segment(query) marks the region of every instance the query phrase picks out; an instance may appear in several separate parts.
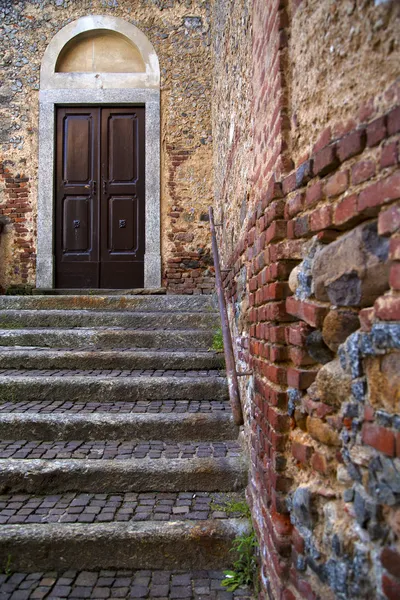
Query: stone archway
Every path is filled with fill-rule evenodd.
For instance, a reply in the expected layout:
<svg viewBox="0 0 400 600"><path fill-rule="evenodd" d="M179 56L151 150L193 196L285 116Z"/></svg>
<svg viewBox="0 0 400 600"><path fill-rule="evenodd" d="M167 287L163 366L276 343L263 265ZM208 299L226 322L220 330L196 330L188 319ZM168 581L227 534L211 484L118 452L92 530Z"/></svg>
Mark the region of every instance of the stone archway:
<svg viewBox="0 0 400 600"><path fill-rule="evenodd" d="M56 34L47 48L42 61L40 79L40 93L38 207L37 288L54 288L54 187L55 161L55 113L57 106L97 105L126 106L144 106L146 115L145 126L145 233L144 288L155 288L161 286L160 221L160 79L158 58L152 45L145 35L135 26L119 18L98 15L83 17L69 24ZM60 60L74 43L94 35L103 35L108 33L128 42L137 55L137 72L126 72L120 66L117 72L97 72L94 62L90 72L68 71L68 67L60 68Z"/></svg>

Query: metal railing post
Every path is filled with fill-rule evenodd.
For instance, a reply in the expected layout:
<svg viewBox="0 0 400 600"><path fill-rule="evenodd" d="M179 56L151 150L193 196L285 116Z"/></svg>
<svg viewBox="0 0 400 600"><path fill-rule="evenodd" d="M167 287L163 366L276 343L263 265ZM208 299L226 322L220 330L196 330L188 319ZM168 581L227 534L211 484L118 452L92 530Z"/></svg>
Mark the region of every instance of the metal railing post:
<svg viewBox="0 0 400 600"><path fill-rule="evenodd" d="M217 295L221 320L225 359L230 401L234 420L237 425L242 425L244 421L241 403L234 355L225 299L224 291L222 282L218 248L214 221L213 208L209 207L209 214L212 242L212 248L214 261Z"/></svg>

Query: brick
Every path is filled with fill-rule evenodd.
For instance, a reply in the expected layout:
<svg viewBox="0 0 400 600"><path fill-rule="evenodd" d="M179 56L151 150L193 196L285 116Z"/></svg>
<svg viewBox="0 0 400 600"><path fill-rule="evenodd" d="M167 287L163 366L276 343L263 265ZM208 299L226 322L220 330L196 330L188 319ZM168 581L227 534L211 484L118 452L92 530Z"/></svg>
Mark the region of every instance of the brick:
<svg viewBox="0 0 400 600"><path fill-rule="evenodd" d="M332 206L326 205L316 210L311 213L310 220L310 229L312 232L321 230L326 229L332 225Z"/></svg>
<svg viewBox="0 0 400 600"><path fill-rule="evenodd" d="M290 419L288 415L284 413L279 412L276 407L268 407L268 421L275 431L282 433L288 432L290 427Z"/></svg>
<svg viewBox="0 0 400 600"><path fill-rule="evenodd" d="M383 567L392 575L396 577L400 577L400 554L394 549L387 547L383 549L383 550L380 556L381 562Z"/></svg>
<svg viewBox="0 0 400 600"><path fill-rule="evenodd" d="M359 217L357 204L358 200L358 196L355 194L353 194L344 198L339 202L334 211L334 216L333 221L335 225L339 225L348 224L356 220Z"/></svg>
<svg viewBox="0 0 400 600"><path fill-rule="evenodd" d="M265 240L267 244L271 242L281 240L285 238L287 233L287 226L286 221L282 220L278 220L273 222L268 228L266 232L266 236Z"/></svg>
<svg viewBox="0 0 400 600"><path fill-rule="evenodd" d="M325 194L329 197L334 197L339 195L347 189L349 181L349 173L346 169L346 171L339 171L329 178L325 186Z"/></svg>
<svg viewBox="0 0 400 600"><path fill-rule="evenodd" d="M322 326L323 321L329 310L328 307L305 301L298 300L292 296L286 299L286 307L287 313L296 317L304 321L313 327L318 328Z"/></svg>
<svg viewBox="0 0 400 600"><path fill-rule="evenodd" d="M367 146L372 147L380 143L385 138L387 134L386 123L386 117L384 116L376 119L368 125L366 130L367 138Z"/></svg>
<svg viewBox="0 0 400 600"><path fill-rule="evenodd" d="M391 321L400 320L400 295L387 295L381 297L376 300L374 306L376 318L386 321Z"/></svg>
<svg viewBox="0 0 400 600"><path fill-rule="evenodd" d="M306 215L293 220L293 221L288 224L288 234L289 232L289 225L293 226L293 236L289 236L292 237L299 238L307 235L310 231L309 226L309 217Z"/></svg>
<svg viewBox="0 0 400 600"><path fill-rule="evenodd" d="M311 467L316 471L322 474L326 474L328 471L328 464L326 458L323 454L319 453L315 453L312 457L311 462Z"/></svg>
<svg viewBox="0 0 400 600"><path fill-rule="evenodd" d="M400 205L399 204L388 207L389 208L380 212L378 220L378 231L379 235L389 235L395 232L400 229Z"/></svg>
<svg viewBox="0 0 400 600"><path fill-rule="evenodd" d="M317 152L314 157L313 170L315 175L322 177L331 172L337 168L339 164L339 160L336 154L336 145L331 145L333 146L328 146Z"/></svg>
<svg viewBox="0 0 400 600"><path fill-rule="evenodd" d="M359 193L358 206L359 211L364 211L370 214L374 214L376 211L372 209L380 206L385 203L400 198L400 171L397 171L389 177L383 180L376 182Z"/></svg>
<svg viewBox="0 0 400 600"><path fill-rule="evenodd" d="M365 129L359 129L353 132L352 132L341 139L338 144L337 151L338 156L340 161L343 162L348 159L359 154L364 150L366 141Z"/></svg>
<svg viewBox="0 0 400 600"><path fill-rule="evenodd" d="M305 185L312 177L312 173L313 161L311 160L307 160L297 168L296 173L296 188L301 187Z"/></svg>
<svg viewBox="0 0 400 600"><path fill-rule="evenodd" d="M284 217L288 219L299 213L303 209L304 195L303 193L298 193L292 198L286 201Z"/></svg>
<svg viewBox="0 0 400 600"><path fill-rule="evenodd" d="M395 141L384 146L381 151L380 166L381 169L387 168L396 165L399 161L399 142Z"/></svg>
<svg viewBox="0 0 400 600"><path fill-rule="evenodd" d="M375 162L369 160L365 160L354 164L351 170L351 178L353 185L357 185L366 181L374 176L376 172L376 167Z"/></svg>
<svg viewBox="0 0 400 600"><path fill-rule="evenodd" d="M389 275L389 284L391 288L391 289L395 290L400 291L400 262L391 265Z"/></svg>
<svg viewBox="0 0 400 600"><path fill-rule="evenodd" d="M289 387L293 387L297 389L304 390L308 388L314 381L317 375L317 371L311 370L307 370L291 367L287 368L287 383Z"/></svg>
<svg viewBox="0 0 400 600"><path fill-rule="evenodd" d="M305 203L306 208L309 208L317 204L323 197L323 185L321 181L311 184L306 190Z"/></svg>
<svg viewBox="0 0 400 600"><path fill-rule="evenodd" d="M322 131L322 132L319 136L313 148L313 153L317 152L329 144L331 140L332 135L331 128L329 127Z"/></svg>
<svg viewBox="0 0 400 600"><path fill-rule="evenodd" d="M382 588L385 595L389 600L399 600L400 596L400 583L399 579L395 580L391 578L386 575L382 576Z"/></svg>
<svg viewBox="0 0 400 600"><path fill-rule="evenodd" d="M391 238L389 248L389 259L392 260L400 260L400 236L395 236Z"/></svg>
<svg viewBox="0 0 400 600"><path fill-rule="evenodd" d="M360 320L361 328L361 330L367 332L371 330L375 313L374 309L375 308L371 307L370 308L366 308L361 310L358 315Z"/></svg>
<svg viewBox="0 0 400 600"><path fill-rule="evenodd" d="M289 349L289 356L291 360L295 366L302 366L313 365L316 361L309 355L307 351L301 348L294 346Z"/></svg>
<svg viewBox="0 0 400 600"><path fill-rule="evenodd" d="M289 344L301 347L305 347L307 337L312 331L311 327L304 323L297 323L299 324L292 325L286 328L286 343Z"/></svg>
<svg viewBox="0 0 400 600"><path fill-rule="evenodd" d="M400 106L396 106L387 116L387 130L389 135L394 135L394 134L399 132L400 130Z"/></svg>
<svg viewBox="0 0 400 600"><path fill-rule="evenodd" d="M286 195L291 192L295 190L297 187L296 176L296 172L291 173L291 174L284 178L282 185L283 194Z"/></svg>
<svg viewBox="0 0 400 600"><path fill-rule="evenodd" d="M292 442L292 456L299 462L303 464L309 464L310 459L314 451L313 447L308 445L303 444L298 442Z"/></svg>
<svg viewBox="0 0 400 600"><path fill-rule="evenodd" d="M362 430L362 439L364 444L368 445L389 456L395 457L395 437L393 432L389 429L370 423L364 423Z"/></svg>

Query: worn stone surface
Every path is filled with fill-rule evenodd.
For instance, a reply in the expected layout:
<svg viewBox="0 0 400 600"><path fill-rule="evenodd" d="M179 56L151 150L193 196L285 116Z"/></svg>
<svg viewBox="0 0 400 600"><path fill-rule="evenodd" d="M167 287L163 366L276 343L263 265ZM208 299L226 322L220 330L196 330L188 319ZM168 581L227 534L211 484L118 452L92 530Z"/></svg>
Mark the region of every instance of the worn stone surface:
<svg viewBox="0 0 400 600"><path fill-rule="evenodd" d="M111 349L116 348L160 348L175 349L190 348L207 349L211 347L213 342L214 332L205 330L183 330L151 329L147 330L125 328L83 329L59 329L44 328L40 329L20 329L10 330L4 329L0 330L0 345L34 346L58 348L95 348L99 347Z"/></svg>
<svg viewBox="0 0 400 600"><path fill-rule="evenodd" d="M314 394L320 401L326 404L339 406L344 402L348 400L351 392L351 377L343 371L338 358L324 365L319 371L313 386L315 390Z"/></svg>
<svg viewBox="0 0 400 600"><path fill-rule="evenodd" d="M155 459L98 460L67 459L63 460L34 459L27 460L4 459L0 461L0 489L4 494L7 490L17 493L56 493L73 491L77 489L83 492L104 493L111 493L115 491L133 492L138 491L174 491L178 490L211 491L230 491L242 489L246 482L246 463L237 458L195 458L186 460L178 459Z"/></svg>
<svg viewBox="0 0 400 600"><path fill-rule="evenodd" d="M326 344L322 334L320 330L315 330L308 335L306 339L306 346L308 354L317 362L323 364L327 363L332 359L334 355L330 349Z"/></svg>
<svg viewBox="0 0 400 600"><path fill-rule="evenodd" d="M316 298L322 301L330 301L333 305L346 306L368 306L388 288L388 266L387 262L389 246L388 239L378 235L376 222L361 225L319 251L316 255L312 268L313 285Z"/></svg>
<svg viewBox="0 0 400 600"><path fill-rule="evenodd" d="M357 313L351 311L339 309L335 309L330 311L324 320L322 332L323 339L326 344L333 352L337 352L339 345L345 341L349 335L358 329L360 325L360 322Z"/></svg>
<svg viewBox="0 0 400 600"><path fill-rule="evenodd" d="M368 379L368 384L369 400L372 406L377 409L382 408L392 413L400 411L400 352L393 352L380 357L370 358L366 359L366 372Z"/></svg>
<svg viewBox="0 0 400 600"><path fill-rule="evenodd" d="M248 521L230 519L211 523L206 521L192 522L149 523L97 524L83 526L79 524L57 524L21 526L5 525L0 530L0 558L5 561L12 548L16 569L23 570L55 570L67 568L72 569L145 568L151 564L154 569L188 569L195 563L201 569L225 567L232 541L235 537L248 531ZM209 542L210 536L214 542L211 548ZM109 552L111 542L113 551Z"/></svg>
<svg viewBox="0 0 400 600"><path fill-rule="evenodd" d="M0 439L51 440L64 440L74 438L84 440L112 440L131 439L138 440L161 439L192 442L203 440L231 440L237 438L238 431L229 413L223 411L222 414L215 413L205 414L130 414L116 415L94 414L89 416L86 412L81 415L40 414L0 413Z"/></svg>

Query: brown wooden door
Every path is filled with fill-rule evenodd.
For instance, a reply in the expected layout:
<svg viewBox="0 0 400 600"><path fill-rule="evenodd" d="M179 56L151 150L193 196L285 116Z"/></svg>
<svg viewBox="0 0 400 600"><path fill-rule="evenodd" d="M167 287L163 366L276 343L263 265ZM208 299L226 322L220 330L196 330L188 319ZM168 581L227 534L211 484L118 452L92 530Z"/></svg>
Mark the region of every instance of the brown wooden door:
<svg viewBox="0 0 400 600"><path fill-rule="evenodd" d="M111 108L90 107L86 108L58 108L57 115L56 223L56 288L126 288L143 287L145 238L144 167L144 108Z"/></svg>

